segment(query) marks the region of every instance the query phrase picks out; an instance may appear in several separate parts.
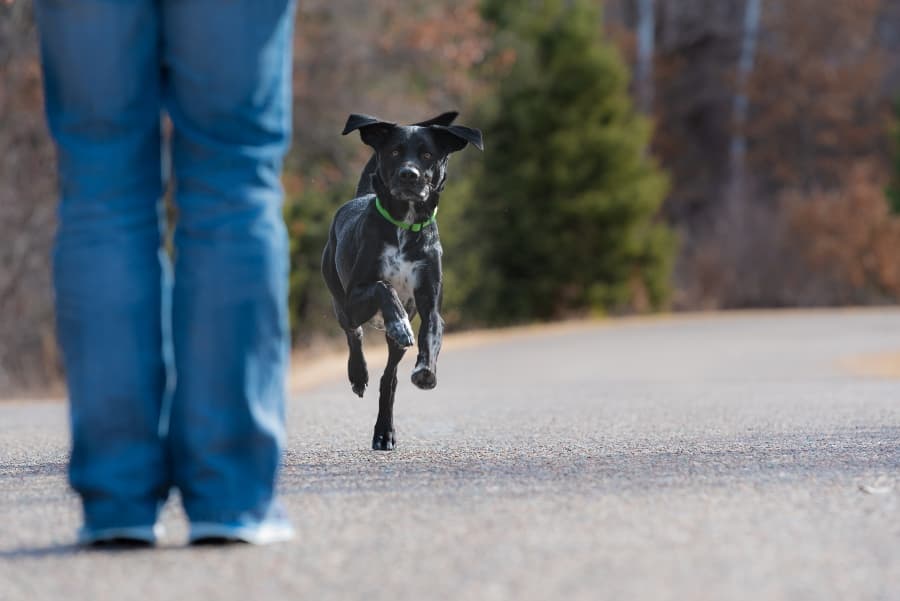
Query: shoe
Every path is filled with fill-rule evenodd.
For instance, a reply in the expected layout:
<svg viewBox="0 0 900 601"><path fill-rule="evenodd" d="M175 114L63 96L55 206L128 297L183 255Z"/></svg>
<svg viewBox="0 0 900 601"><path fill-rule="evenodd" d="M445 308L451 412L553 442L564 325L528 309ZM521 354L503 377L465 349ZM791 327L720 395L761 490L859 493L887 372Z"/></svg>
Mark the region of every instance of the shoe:
<svg viewBox="0 0 900 601"><path fill-rule="evenodd" d="M189 545L225 545L235 543L246 543L256 545L263 545L287 541L292 539L295 533L293 528L286 519L270 519L256 525L241 525L206 522L192 523L190 528Z"/></svg>
<svg viewBox="0 0 900 601"><path fill-rule="evenodd" d="M95 529L84 527L80 528L77 535L77 545L99 548L139 548L152 547L164 534L164 530L161 524L157 524L150 526L132 526Z"/></svg>

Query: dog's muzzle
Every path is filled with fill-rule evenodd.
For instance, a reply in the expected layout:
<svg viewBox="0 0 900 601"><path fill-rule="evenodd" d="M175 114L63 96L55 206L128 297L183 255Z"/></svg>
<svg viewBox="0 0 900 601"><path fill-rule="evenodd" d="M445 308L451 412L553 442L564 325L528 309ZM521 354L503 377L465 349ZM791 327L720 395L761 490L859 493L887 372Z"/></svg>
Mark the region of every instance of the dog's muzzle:
<svg viewBox="0 0 900 601"><path fill-rule="evenodd" d="M421 176L421 172L417 169L410 165L406 165L401 168L398 172L398 177L401 181L406 183L413 184L417 182Z"/></svg>
<svg viewBox="0 0 900 601"><path fill-rule="evenodd" d="M425 209L427 201L431 192L431 186L426 182L415 182L411 185L400 182L392 186L390 190L392 196L397 199L410 203L417 211Z"/></svg>

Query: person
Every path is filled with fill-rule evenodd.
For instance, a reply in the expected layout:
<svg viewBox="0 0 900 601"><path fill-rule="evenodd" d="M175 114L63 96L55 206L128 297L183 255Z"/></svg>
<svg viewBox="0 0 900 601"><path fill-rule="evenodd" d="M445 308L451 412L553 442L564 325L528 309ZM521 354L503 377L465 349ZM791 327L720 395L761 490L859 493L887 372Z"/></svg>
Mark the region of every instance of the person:
<svg viewBox="0 0 900 601"><path fill-rule="evenodd" d="M84 523L78 534L81 544L154 544L160 535L158 516L172 489L178 489L190 525L189 542L234 541L265 543L289 539L293 532L275 490L284 439L284 377L288 344L287 293L288 263L280 174L291 131L291 60L294 0L35 0L35 12L40 40L47 120L57 148L61 200L53 267L57 329L69 390L72 445L68 479L82 501ZM171 162L177 218L172 264L161 243L161 112L172 120Z"/></svg>

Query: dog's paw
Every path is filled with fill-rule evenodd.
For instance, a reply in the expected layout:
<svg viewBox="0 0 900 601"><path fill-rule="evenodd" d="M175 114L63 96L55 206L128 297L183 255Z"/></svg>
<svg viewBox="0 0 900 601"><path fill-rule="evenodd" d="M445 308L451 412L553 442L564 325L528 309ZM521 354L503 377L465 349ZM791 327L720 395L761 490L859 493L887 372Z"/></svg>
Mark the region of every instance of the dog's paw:
<svg viewBox="0 0 900 601"><path fill-rule="evenodd" d="M381 426L376 425L372 443L372 450L393 450L396 445L395 434L393 429L379 427Z"/></svg>
<svg viewBox="0 0 900 601"><path fill-rule="evenodd" d="M352 358L348 364L348 374L353 392L360 397L363 397L368 384L368 373L365 361L354 361Z"/></svg>
<svg viewBox="0 0 900 601"><path fill-rule="evenodd" d="M386 334L398 345L402 348L408 348L414 345L414 333L408 318L402 320L386 324Z"/></svg>
<svg viewBox="0 0 900 601"><path fill-rule="evenodd" d="M435 372L424 366L417 366L412 373L411 378L412 383L419 388L425 390L435 389L437 381Z"/></svg>

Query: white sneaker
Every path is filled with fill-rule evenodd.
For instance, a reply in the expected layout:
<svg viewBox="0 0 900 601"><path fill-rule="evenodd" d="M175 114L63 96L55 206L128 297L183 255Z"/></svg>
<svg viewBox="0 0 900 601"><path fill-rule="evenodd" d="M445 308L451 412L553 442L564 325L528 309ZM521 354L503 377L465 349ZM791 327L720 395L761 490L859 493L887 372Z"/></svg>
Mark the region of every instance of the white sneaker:
<svg viewBox="0 0 900 601"><path fill-rule="evenodd" d="M268 520L252 526L215 523L211 522L197 522L190 525L189 544L195 545L240 542L258 545L263 545L288 541L294 538L295 532L290 523L285 520Z"/></svg>

